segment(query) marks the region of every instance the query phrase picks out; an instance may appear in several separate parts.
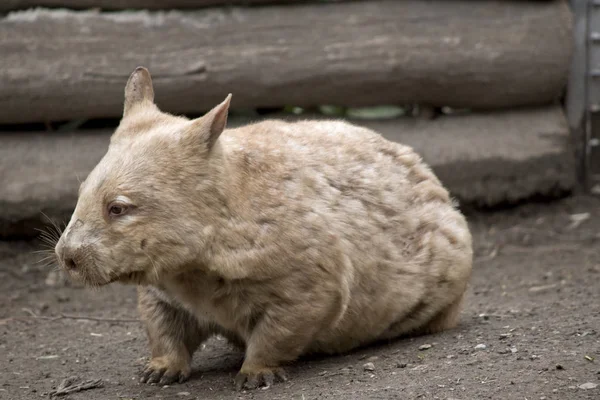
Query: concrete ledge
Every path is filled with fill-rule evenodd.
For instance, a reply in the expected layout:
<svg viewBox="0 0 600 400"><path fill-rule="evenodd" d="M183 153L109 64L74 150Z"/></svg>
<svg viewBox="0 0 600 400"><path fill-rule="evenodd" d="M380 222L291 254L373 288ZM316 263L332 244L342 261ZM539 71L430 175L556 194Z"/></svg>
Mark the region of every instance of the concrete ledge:
<svg viewBox="0 0 600 400"><path fill-rule="evenodd" d="M527 110L447 116L428 121L408 118L381 121L352 121L376 130L389 139L409 145L419 152L463 206L492 207L520 202L539 197L559 197L572 191L576 185L574 157L569 145L569 133L562 109L557 106ZM37 234L36 230L45 224L43 213L58 221L68 220L75 204L79 181L84 179L106 151L112 131L99 130L64 133L0 133L0 238L31 237ZM238 125L249 121L232 118L229 126Z"/></svg>

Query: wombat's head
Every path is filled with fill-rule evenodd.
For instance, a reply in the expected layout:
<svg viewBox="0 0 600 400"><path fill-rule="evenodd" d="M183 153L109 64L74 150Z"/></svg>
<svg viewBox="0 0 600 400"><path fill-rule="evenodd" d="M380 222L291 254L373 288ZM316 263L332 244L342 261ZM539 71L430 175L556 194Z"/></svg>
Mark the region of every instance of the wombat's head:
<svg viewBox="0 0 600 400"><path fill-rule="evenodd" d="M161 112L153 102L154 94L150 73L140 66L131 75L126 86L123 118L113 136L107 153L81 185L77 205L70 221L54 249L60 265L72 278L96 287L116 281L144 284L158 281L166 273L179 271L197 259L202 246L202 233L224 209L223 180L225 166L221 147L217 141L226 124L231 95L222 103L200 118L191 120Z"/></svg>

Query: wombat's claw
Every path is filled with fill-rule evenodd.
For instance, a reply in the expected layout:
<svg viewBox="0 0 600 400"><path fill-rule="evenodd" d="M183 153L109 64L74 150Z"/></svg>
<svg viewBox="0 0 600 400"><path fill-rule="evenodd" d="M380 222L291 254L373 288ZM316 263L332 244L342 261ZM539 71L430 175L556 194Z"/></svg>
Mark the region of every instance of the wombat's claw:
<svg viewBox="0 0 600 400"><path fill-rule="evenodd" d="M151 366L147 366L141 374L140 379L140 383L149 383L147 384L157 383L160 385L168 385L176 382L183 383L187 379L189 375L181 371L168 371L168 369L164 368L157 369Z"/></svg>
<svg viewBox="0 0 600 400"><path fill-rule="evenodd" d="M262 386L269 387L273 385L275 381L287 381L287 376L285 371L281 368L270 369L266 368L255 372L244 372L240 371L235 378L235 386L238 391L245 389L255 389Z"/></svg>

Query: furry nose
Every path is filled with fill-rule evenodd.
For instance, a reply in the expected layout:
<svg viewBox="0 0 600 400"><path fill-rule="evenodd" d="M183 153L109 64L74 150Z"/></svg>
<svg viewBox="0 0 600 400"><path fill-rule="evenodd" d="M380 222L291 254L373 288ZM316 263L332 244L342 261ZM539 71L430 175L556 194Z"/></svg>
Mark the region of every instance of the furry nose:
<svg viewBox="0 0 600 400"><path fill-rule="evenodd" d="M72 270L73 270L77 268L77 266L73 258L69 257L66 257L64 260L65 265L67 269Z"/></svg>
<svg viewBox="0 0 600 400"><path fill-rule="evenodd" d="M77 265L69 249L68 250L61 239L57 244L56 249L55 247L55 252L59 260L62 260L66 268L70 270L76 269Z"/></svg>

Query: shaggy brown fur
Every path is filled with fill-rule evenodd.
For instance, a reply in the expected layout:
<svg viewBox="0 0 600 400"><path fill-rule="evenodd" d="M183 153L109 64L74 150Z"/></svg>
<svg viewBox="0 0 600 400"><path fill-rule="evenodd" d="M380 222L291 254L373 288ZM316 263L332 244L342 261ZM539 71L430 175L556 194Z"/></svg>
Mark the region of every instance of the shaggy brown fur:
<svg viewBox="0 0 600 400"><path fill-rule="evenodd" d="M147 69L137 68L126 85L124 116L112 139L107 153L82 184L75 213L55 249L61 265L73 278L98 287L115 281L139 284L139 309L147 328L152 357L141 381L167 383L188 378L192 354L205 339L218 332L246 350L245 360L236 379L238 388L270 384L277 378L285 378L281 365L309 352L339 353L382 339L444 330L455 326L472 268L472 244L467 224L434 174L409 147L388 141L372 131L340 121L305 121L293 123L272 120L224 131L231 96L200 119L192 120L163 113L155 105L151 79Z"/></svg>

